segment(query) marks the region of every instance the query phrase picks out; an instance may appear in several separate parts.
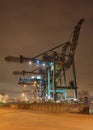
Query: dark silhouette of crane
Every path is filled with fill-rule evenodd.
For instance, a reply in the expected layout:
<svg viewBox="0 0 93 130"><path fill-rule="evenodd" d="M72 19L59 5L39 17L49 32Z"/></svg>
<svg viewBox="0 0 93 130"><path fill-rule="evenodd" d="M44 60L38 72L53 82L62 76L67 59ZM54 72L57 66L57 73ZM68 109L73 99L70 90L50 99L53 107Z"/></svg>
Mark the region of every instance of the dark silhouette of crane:
<svg viewBox="0 0 93 130"><path fill-rule="evenodd" d="M83 23L84 19L80 19L76 26L74 28L73 36L71 41L68 41L50 49L46 51L31 58L25 57L24 58L21 54L19 57L11 56L5 57L5 60L9 62L17 62L19 63L28 62L30 61L36 64L39 64L39 68L40 66L42 69L42 64L45 63L46 65L46 80L47 78L46 92L49 97L52 95L55 101L57 100L57 93L64 93L65 95L65 99L67 96L67 90L69 89L73 89L74 91L74 98L77 98L77 87L76 76L75 69L74 58L75 52L78 42L78 40L82 23ZM71 67L72 67L73 79L73 80L69 82L69 85L67 85L66 76L66 71ZM29 73L33 73L35 74L37 72L28 72L24 71L20 72L17 71L13 73L16 74L24 74L22 75ZM57 52L57 48L58 49L61 48L61 52ZM42 72L41 74L43 74L43 70ZM41 73L37 73L39 74Z"/></svg>

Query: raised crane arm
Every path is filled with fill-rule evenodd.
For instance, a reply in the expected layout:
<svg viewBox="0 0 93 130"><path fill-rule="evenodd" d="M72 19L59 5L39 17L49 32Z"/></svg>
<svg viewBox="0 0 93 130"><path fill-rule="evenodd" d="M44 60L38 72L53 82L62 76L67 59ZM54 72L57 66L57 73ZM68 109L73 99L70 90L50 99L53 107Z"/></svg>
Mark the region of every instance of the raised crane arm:
<svg viewBox="0 0 93 130"><path fill-rule="evenodd" d="M23 57L21 54L19 57L11 56L5 57L5 60L9 62L19 62L17 63L27 62L31 60L32 62L36 62L37 59L36 58L41 56L49 52L53 51L58 48L61 47L62 47L62 55L63 57L61 58L65 59L66 53L68 46L70 46L70 52L68 53L72 53L73 57L74 55L77 44L77 42L78 40L81 27L82 24L84 20L84 19L85 18L81 19L80 20L74 28L73 36L72 39L71 43L69 42L61 43L61 44L50 49L40 54L33 57L34 58ZM42 59L41 62L43 62Z"/></svg>

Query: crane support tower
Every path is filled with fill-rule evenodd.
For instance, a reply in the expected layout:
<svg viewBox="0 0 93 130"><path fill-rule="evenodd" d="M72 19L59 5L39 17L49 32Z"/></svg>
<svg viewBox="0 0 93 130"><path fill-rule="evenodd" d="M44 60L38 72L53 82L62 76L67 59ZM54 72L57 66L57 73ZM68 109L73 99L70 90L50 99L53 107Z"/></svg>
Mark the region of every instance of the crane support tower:
<svg viewBox="0 0 93 130"><path fill-rule="evenodd" d="M76 76L75 67L74 58L75 52L78 42L78 40L82 23L83 23L84 19L80 19L76 26L75 25L72 37L72 40L64 43L59 44L59 45L48 50L42 53L30 58L26 57L23 57L22 55L18 57L12 56L5 57L5 60L9 62L17 62L19 63L28 62L30 61L36 64L38 64L38 72L33 71L29 72L25 71L17 71L13 72L13 74L18 75L32 74L36 74L41 75L42 78L41 83L41 88L45 88L44 91L46 93L45 96L50 99L50 98L56 101L59 99L65 99L69 98L68 95L69 90L73 91L73 98L77 98L77 87ZM67 71L70 67L72 70L72 74L73 76L71 80L67 83L67 74L66 76ZM44 64L44 69L43 69L42 65L43 66Z"/></svg>

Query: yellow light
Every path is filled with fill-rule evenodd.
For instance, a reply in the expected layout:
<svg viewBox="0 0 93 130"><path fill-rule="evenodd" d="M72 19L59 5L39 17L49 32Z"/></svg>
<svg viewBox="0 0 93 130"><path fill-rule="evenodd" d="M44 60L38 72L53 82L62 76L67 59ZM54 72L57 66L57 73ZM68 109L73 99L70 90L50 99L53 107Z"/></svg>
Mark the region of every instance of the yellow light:
<svg viewBox="0 0 93 130"><path fill-rule="evenodd" d="M38 82L34 81L34 85L38 84L36 83Z"/></svg>
<svg viewBox="0 0 93 130"><path fill-rule="evenodd" d="M27 85L24 85L24 89L26 86Z"/></svg>
<svg viewBox="0 0 93 130"><path fill-rule="evenodd" d="M24 93L21 94L24 98L25 94Z"/></svg>

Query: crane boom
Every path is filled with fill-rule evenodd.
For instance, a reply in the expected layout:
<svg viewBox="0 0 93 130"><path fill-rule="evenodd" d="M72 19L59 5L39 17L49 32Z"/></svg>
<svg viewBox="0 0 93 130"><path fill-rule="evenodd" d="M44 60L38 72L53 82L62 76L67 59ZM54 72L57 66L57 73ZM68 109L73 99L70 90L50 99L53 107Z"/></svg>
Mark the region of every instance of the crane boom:
<svg viewBox="0 0 93 130"><path fill-rule="evenodd" d="M21 54L19 57L11 56L5 57L5 60L9 62L16 62L21 63L25 61L26 62L31 61L36 62L37 59L36 58L41 56L56 49L63 46L63 51L64 49L64 47L71 44L69 43L71 42L67 41L69 42L61 43L61 44L50 49L42 53L37 55L32 58L27 57L23 57ZM75 52L75 51L77 44L77 43L79 36L81 26L84 20L84 18L82 19L80 19L76 26L75 25L72 39L71 43L72 44L71 51ZM66 48L64 52L65 53L66 53ZM62 54L65 56L67 54ZM44 62L42 60L39 62Z"/></svg>
<svg viewBox="0 0 93 130"><path fill-rule="evenodd" d="M35 75L42 74L42 73L30 71L31 72L27 71L23 71L25 70L21 71L14 71L13 74L16 75L20 75L31 74Z"/></svg>
<svg viewBox="0 0 93 130"><path fill-rule="evenodd" d="M76 44L78 40L81 27L82 23L84 22L84 18L80 19L80 20L74 28L73 37L72 38L72 42L70 43L75 44ZM61 44L50 49L44 52L33 57L34 58L36 58L40 56L45 54L46 53L50 52L56 49L65 45L69 44L69 40L68 42L62 43Z"/></svg>
<svg viewBox="0 0 93 130"><path fill-rule="evenodd" d="M75 44L78 40L80 32L81 26L84 21L84 18L80 19L80 20L76 26L74 27L74 31L72 39L72 44Z"/></svg>
<svg viewBox="0 0 93 130"><path fill-rule="evenodd" d="M10 62L15 62L20 63L27 62L31 61L35 63L37 62L37 60L41 63L43 63L43 61L42 60L34 59L36 58L23 57L21 54L18 58L18 56L11 56L5 57L5 61Z"/></svg>

